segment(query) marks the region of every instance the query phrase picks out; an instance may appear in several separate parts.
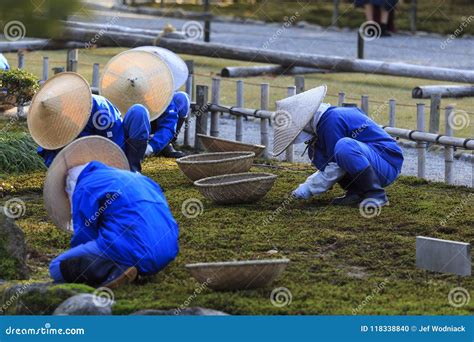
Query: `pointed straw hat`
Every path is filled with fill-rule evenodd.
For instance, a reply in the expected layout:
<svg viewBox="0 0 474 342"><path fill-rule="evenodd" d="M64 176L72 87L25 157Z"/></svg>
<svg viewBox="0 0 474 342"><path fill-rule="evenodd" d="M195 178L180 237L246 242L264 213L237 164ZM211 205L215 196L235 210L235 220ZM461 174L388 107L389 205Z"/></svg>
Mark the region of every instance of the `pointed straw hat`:
<svg viewBox="0 0 474 342"><path fill-rule="evenodd" d="M81 75L71 72L62 72L51 78L45 83L34 97L30 106L27 118L28 128L32 137L38 145L44 148L52 150L62 148L76 138L85 127L89 119L92 107L92 96L90 87L88 83Z"/></svg>
<svg viewBox="0 0 474 342"><path fill-rule="evenodd" d="M128 50L113 57L106 65L100 83L100 93L118 107L124 117L129 108L135 104L142 104L149 110L151 122L160 116L171 102L174 92L174 82L172 73L169 67L161 57L155 54L146 51L132 50Z"/></svg>
<svg viewBox="0 0 474 342"><path fill-rule="evenodd" d="M321 104L326 94L327 88L325 85L312 89L302 93L276 102L276 111L272 119L274 130L274 141L273 152L274 156L278 156L289 147L303 130L305 126L309 123Z"/></svg>
<svg viewBox="0 0 474 342"><path fill-rule="evenodd" d="M153 46L143 46L132 49L134 50L145 51L153 53L161 57L165 61L172 72L175 84L175 90L177 90L184 85L187 80L189 75L189 71L187 66L185 62L178 55L171 51L167 49L159 47Z"/></svg>
<svg viewBox="0 0 474 342"><path fill-rule="evenodd" d="M127 159L121 148L110 140L99 136L87 136L74 141L59 152L48 170L45 181L43 194L45 206L49 216L57 227L70 232L72 231L71 223L71 205L65 189L68 170L76 166L82 165L92 161L99 161L109 166L125 170L129 170L129 164Z"/></svg>

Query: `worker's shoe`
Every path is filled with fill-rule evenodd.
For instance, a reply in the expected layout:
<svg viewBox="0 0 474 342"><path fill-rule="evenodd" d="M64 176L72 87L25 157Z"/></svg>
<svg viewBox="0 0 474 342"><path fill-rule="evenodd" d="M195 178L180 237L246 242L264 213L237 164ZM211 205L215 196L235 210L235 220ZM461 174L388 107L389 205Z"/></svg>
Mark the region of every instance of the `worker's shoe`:
<svg viewBox="0 0 474 342"><path fill-rule="evenodd" d="M389 204L389 202L384 189L377 174L375 172L371 165L369 166L354 177L354 183L356 187L359 191L361 199L360 205L370 202L370 205L380 207L384 206Z"/></svg>
<svg viewBox="0 0 474 342"><path fill-rule="evenodd" d="M115 288L121 285L131 283L137 278L138 272L135 267L127 267L118 265L112 261L107 259L93 256L82 256L80 257L72 258L65 260L60 263L60 270L65 282L70 283L79 283L86 284L93 287L102 287Z"/></svg>
<svg viewBox="0 0 474 342"><path fill-rule="evenodd" d="M390 37L392 36L388 28L388 25L386 24L382 24L380 25L381 29L381 35L379 36L384 37Z"/></svg>
<svg viewBox="0 0 474 342"><path fill-rule="evenodd" d="M158 154L161 156L167 158L172 158L177 159L185 156L185 153L180 151L175 150L172 144L170 143Z"/></svg>
<svg viewBox="0 0 474 342"><path fill-rule="evenodd" d="M332 202L333 205L352 205L359 204L362 199L356 186L353 177L346 173L342 179L338 183L342 189L346 190L345 195L340 197L335 198Z"/></svg>
<svg viewBox="0 0 474 342"><path fill-rule="evenodd" d="M141 162L143 161L148 144L146 140L131 139L127 139L125 145L125 153L129 162L129 165L132 172L141 172Z"/></svg>

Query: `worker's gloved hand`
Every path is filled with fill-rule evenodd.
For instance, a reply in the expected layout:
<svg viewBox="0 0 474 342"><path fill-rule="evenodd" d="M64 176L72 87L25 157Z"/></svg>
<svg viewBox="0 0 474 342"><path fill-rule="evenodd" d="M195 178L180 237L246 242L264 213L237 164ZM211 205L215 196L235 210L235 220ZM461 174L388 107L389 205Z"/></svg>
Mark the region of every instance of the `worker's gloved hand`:
<svg viewBox="0 0 474 342"><path fill-rule="evenodd" d="M311 192L308 184L304 183L302 184L300 184L299 187L292 192L292 196L296 199L305 200L309 199L312 197L312 193Z"/></svg>
<svg viewBox="0 0 474 342"><path fill-rule="evenodd" d="M150 144L148 144L145 152L145 156L147 157L153 154L154 152L154 151Z"/></svg>

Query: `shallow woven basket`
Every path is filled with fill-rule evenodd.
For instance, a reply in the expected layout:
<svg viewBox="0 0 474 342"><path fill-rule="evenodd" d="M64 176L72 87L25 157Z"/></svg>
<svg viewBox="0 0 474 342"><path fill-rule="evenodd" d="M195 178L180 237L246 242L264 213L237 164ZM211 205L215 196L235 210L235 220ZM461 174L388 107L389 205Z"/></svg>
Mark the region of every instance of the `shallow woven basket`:
<svg viewBox="0 0 474 342"><path fill-rule="evenodd" d="M285 269L290 261L289 259L269 259L267 260L257 260L241 261L221 262L205 263L187 264L186 267L194 278L195 278L201 283L205 283L209 287L216 290L239 290L265 287L275 280Z"/></svg>
<svg viewBox="0 0 474 342"><path fill-rule="evenodd" d="M209 135L198 134L198 136L205 149L210 152L218 152L241 151L253 151L258 158L264 151L266 146L261 145L249 144L215 137L207 136Z"/></svg>
<svg viewBox="0 0 474 342"><path fill-rule="evenodd" d="M226 174L246 172L251 168L255 154L254 152L231 152L209 153L188 156L177 159L176 162L181 170L189 179L193 181L204 178L209 177Z"/></svg>
<svg viewBox="0 0 474 342"><path fill-rule="evenodd" d="M267 173L258 173L249 172L245 173L231 174L204 178L193 183L199 190L203 196L217 203L224 204L249 203L257 201L266 195L273 185L277 177L276 175Z"/></svg>

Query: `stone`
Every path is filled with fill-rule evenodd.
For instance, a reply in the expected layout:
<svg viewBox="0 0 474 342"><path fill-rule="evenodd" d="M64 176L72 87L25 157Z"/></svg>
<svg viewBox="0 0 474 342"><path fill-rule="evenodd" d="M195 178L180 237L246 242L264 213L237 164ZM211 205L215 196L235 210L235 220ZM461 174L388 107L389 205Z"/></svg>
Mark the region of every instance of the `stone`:
<svg viewBox="0 0 474 342"><path fill-rule="evenodd" d="M63 315L61 316L70 315L112 315L112 307L115 301L111 300L104 300L100 297L96 296L92 294L78 294L69 298L60 304L56 309L52 315Z"/></svg>
<svg viewBox="0 0 474 342"><path fill-rule="evenodd" d="M64 284L38 283L24 282L26 283L9 284L9 283L1 285L0 290L0 314L11 315L51 315L58 306L67 299L79 293L91 293L95 290L87 285L77 284Z"/></svg>
<svg viewBox="0 0 474 342"><path fill-rule="evenodd" d="M448 273L464 276L470 276L472 267L471 264L471 245L467 243L437 239L428 237L418 236L416 238L416 267L435 272Z"/></svg>
<svg viewBox="0 0 474 342"><path fill-rule="evenodd" d="M198 307L187 308L179 309L179 308L171 310L141 310L131 314L131 315L160 316L228 316L228 314L224 312L216 310L206 308Z"/></svg>
<svg viewBox="0 0 474 342"><path fill-rule="evenodd" d="M16 279L19 280L28 279L29 274L29 270L26 264L27 254L27 250L23 231L18 226L12 218L5 215L5 207L0 206L0 278L6 280L12 280Z"/></svg>

